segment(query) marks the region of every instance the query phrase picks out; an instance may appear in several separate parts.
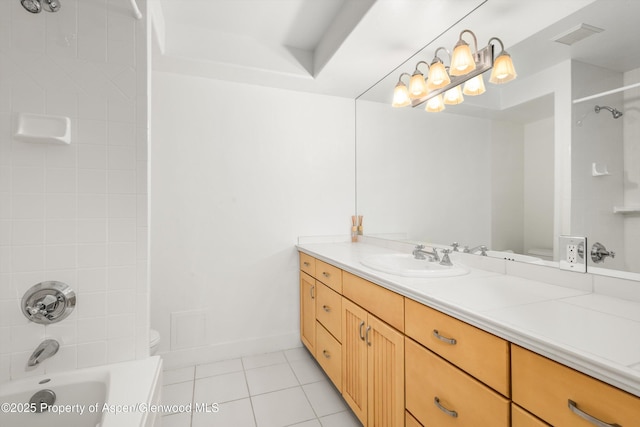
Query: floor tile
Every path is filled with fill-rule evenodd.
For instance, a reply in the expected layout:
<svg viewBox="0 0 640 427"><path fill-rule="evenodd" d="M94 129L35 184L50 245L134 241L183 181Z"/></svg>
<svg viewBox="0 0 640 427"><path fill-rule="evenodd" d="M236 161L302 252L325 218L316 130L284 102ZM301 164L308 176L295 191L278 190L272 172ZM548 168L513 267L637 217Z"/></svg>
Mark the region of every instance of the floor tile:
<svg viewBox="0 0 640 427"><path fill-rule="evenodd" d="M251 369L283 363L286 363L287 361L283 352L279 350L279 352L268 353L252 356L242 358L243 365L245 370Z"/></svg>
<svg viewBox="0 0 640 427"><path fill-rule="evenodd" d="M328 378L325 374L314 360L308 359L297 359L299 360L290 361L290 365L294 372L300 384L306 384L325 380Z"/></svg>
<svg viewBox="0 0 640 427"><path fill-rule="evenodd" d="M295 424L289 427L322 427L319 421L320 420L314 419L312 420L307 421L297 424Z"/></svg>
<svg viewBox="0 0 640 427"><path fill-rule="evenodd" d="M286 359L290 362L302 359L307 359L311 360L312 357L308 350L304 347L298 347L293 349L285 350L284 352Z"/></svg>
<svg viewBox="0 0 640 427"><path fill-rule="evenodd" d="M224 374L242 371L243 367L241 359L231 359L228 360L206 364L196 366L196 378L202 378Z"/></svg>
<svg viewBox="0 0 640 427"><path fill-rule="evenodd" d="M314 412L300 386L288 389L251 397L257 423L257 427L281 427L291 425L316 418Z"/></svg>
<svg viewBox="0 0 640 427"><path fill-rule="evenodd" d="M193 422L192 427L256 427L250 398L243 399L224 403L218 405L219 411L216 413L210 413L198 412L193 414Z"/></svg>
<svg viewBox="0 0 640 427"><path fill-rule="evenodd" d="M163 372L163 385L169 385L189 381L193 381L195 368L194 366L189 367L171 370L167 370Z"/></svg>
<svg viewBox="0 0 640 427"><path fill-rule="evenodd" d="M191 404L193 399L193 381L179 383L163 386L162 395L162 401L163 405L179 406ZM177 407L175 411L170 411L167 413L173 413L177 412Z"/></svg>
<svg viewBox="0 0 640 427"><path fill-rule="evenodd" d="M244 371L227 374L195 380L194 403L221 403L249 397Z"/></svg>
<svg viewBox="0 0 640 427"><path fill-rule="evenodd" d="M249 387L250 395L256 395L292 387L299 386L299 383L291 368L288 363L281 364L246 370L245 370L247 382Z"/></svg>
<svg viewBox="0 0 640 427"><path fill-rule="evenodd" d="M176 413L178 414L167 415L162 417L161 423L162 427L190 427L191 423L191 413Z"/></svg>
<svg viewBox="0 0 640 427"><path fill-rule="evenodd" d="M344 411L348 409L347 405L334 387L327 381L321 381L315 383L304 385L303 389L309 400L317 416L320 417Z"/></svg>
<svg viewBox="0 0 640 427"><path fill-rule="evenodd" d="M349 410L335 414L319 418L322 427L362 427L362 425L354 414Z"/></svg>

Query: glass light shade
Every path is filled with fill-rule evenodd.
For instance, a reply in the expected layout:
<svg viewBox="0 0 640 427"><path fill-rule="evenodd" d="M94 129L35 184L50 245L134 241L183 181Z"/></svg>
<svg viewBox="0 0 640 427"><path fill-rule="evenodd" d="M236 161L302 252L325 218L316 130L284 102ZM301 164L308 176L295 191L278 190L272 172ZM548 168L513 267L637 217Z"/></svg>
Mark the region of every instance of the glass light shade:
<svg viewBox="0 0 640 427"><path fill-rule="evenodd" d="M444 104L453 105L463 103L464 99L461 88L459 85L447 90L444 94Z"/></svg>
<svg viewBox="0 0 640 427"><path fill-rule="evenodd" d="M460 39L453 51L450 69L450 74L453 76L459 76L467 74L475 69L476 67L475 61L469 45L464 40Z"/></svg>
<svg viewBox="0 0 640 427"><path fill-rule="evenodd" d="M407 106L411 104L411 100L409 94L409 92L406 86L403 82L398 82L394 90L393 100L392 103L392 107L403 107Z"/></svg>
<svg viewBox="0 0 640 427"><path fill-rule="evenodd" d="M445 108L442 95L438 95L428 100L426 104L425 111L430 112L439 112L444 110Z"/></svg>
<svg viewBox="0 0 640 427"><path fill-rule="evenodd" d="M427 94L427 85L424 78L423 74L419 72L415 72L411 77L409 85L409 95L411 99L417 99L422 97Z"/></svg>
<svg viewBox="0 0 640 427"><path fill-rule="evenodd" d="M501 84L509 82L513 80L517 77L513 63L511 59L510 55L503 51L495 60L489 81L494 84Z"/></svg>
<svg viewBox="0 0 640 427"><path fill-rule="evenodd" d="M463 91L464 95L475 96L483 94L486 90L482 74L479 75L467 81L464 86Z"/></svg>
<svg viewBox="0 0 640 427"><path fill-rule="evenodd" d="M450 78L443 63L439 61L434 61L430 66L428 75L427 80L427 88L431 91L441 88L447 85L451 82Z"/></svg>

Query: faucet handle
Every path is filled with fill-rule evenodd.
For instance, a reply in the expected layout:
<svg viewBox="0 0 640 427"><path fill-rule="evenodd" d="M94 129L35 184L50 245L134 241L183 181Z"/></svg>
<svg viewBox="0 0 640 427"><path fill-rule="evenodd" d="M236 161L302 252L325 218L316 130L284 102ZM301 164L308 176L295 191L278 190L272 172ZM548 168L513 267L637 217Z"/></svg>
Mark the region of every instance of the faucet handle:
<svg viewBox="0 0 640 427"><path fill-rule="evenodd" d="M488 256L487 254L487 250L488 250L487 246L483 245L481 247L480 245L481 256Z"/></svg>
<svg viewBox="0 0 640 427"><path fill-rule="evenodd" d="M443 249L442 252L442 259L440 262L441 265L450 266L452 266L453 265L450 259L449 254L453 251L449 249Z"/></svg>
<svg viewBox="0 0 640 427"><path fill-rule="evenodd" d="M453 249L453 252L459 252L458 247L460 246L458 242L454 242L450 245Z"/></svg>

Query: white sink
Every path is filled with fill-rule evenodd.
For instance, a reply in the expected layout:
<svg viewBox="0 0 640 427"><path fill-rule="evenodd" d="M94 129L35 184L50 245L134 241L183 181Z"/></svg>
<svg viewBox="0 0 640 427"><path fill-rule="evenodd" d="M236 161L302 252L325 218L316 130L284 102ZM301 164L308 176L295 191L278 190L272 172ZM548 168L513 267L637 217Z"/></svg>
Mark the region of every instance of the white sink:
<svg viewBox="0 0 640 427"><path fill-rule="evenodd" d="M384 254L370 256L360 261L364 265L378 271L405 277L424 278L433 278L459 276L467 274L469 270L460 265L447 266L441 265L437 262L430 262L426 260L415 259L412 254Z"/></svg>

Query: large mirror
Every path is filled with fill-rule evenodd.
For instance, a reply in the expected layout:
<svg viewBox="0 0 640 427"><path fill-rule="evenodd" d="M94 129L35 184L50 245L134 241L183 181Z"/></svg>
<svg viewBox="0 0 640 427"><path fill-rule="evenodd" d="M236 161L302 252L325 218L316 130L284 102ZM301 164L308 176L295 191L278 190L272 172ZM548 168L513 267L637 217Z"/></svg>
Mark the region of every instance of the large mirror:
<svg viewBox="0 0 640 427"><path fill-rule="evenodd" d="M364 215L367 234L381 237L446 244L457 242L462 246L486 245L498 255L514 253L513 259L554 265L559 256L558 235L588 236L588 252L594 242L599 242L616 255L596 264L589 260L590 271L616 275L621 271L640 273L640 84L640 1L622 0L559 1L540 11L507 5L514 2L486 2L359 97L356 103L356 202L358 213ZM411 74L419 60L431 62L438 47L452 49L462 30L468 28L477 34L479 47L485 46L490 37L500 37L514 61L519 78L505 85L491 85L485 72L486 93L477 97L466 96L463 104L449 106L441 113L428 113L421 107L391 108L392 91L402 71ZM439 55L448 65L448 57L440 51Z"/></svg>

